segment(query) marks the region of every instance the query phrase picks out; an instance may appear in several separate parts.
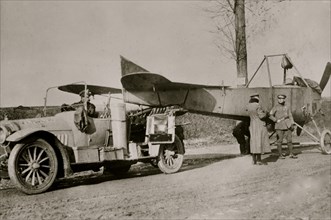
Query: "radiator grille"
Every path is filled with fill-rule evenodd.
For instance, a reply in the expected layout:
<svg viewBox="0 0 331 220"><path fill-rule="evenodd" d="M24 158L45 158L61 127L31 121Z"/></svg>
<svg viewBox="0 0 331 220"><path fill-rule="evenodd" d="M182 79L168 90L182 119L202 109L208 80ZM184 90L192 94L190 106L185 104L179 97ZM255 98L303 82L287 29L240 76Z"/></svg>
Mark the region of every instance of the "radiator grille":
<svg viewBox="0 0 331 220"><path fill-rule="evenodd" d="M57 134L56 136L62 144L67 145L68 145L68 135L66 134Z"/></svg>

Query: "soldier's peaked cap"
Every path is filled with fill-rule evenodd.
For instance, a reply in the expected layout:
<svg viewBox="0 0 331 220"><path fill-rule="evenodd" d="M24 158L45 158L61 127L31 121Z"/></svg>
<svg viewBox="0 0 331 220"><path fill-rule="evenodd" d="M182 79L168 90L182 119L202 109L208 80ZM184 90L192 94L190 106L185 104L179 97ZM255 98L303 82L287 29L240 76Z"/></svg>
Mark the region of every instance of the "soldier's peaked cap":
<svg viewBox="0 0 331 220"><path fill-rule="evenodd" d="M285 99L286 97L286 95L281 94L277 96L277 97L281 99Z"/></svg>
<svg viewBox="0 0 331 220"><path fill-rule="evenodd" d="M250 95L250 98L253 99L259 100L259 94L257 93L252 93L254 94Z"/></svg>
<svg viewBox="0 0 331 220"><path fill-rule="evenodd" d="M83 90L78 94L82 97L84 97L85 93L85 90ZM87 95L88 97L91 96L91 91L90 93L87 89Z"/></svg>
<svg viewBox="0 0 331 220"><path fill-rule="evenodd" d="M259 94L258 93L254 93L249 96L251 97L259 97Z"/></svg>

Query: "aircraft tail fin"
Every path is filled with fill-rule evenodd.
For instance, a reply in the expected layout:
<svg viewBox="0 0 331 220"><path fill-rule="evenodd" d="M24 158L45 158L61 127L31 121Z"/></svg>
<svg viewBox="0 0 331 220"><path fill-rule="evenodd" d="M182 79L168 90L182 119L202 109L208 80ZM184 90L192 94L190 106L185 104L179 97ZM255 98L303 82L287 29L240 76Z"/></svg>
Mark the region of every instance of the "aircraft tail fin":
<svg viewBox="0 0 331 220"><path fill-rule="evenodd" d="M329 80L331 73L331 64L329 61L326 66L322 77L319 86L320 84L320 87L322 90L323 91Z"/></svg>
<svg viewBox="0 0 331 220"><path fill-rule="evenodd" d="M124 76L131 73L140 72L149 72L149 71L138 65L127 59L122 56L120 56L121 60L121 72L122 76Z"/></svg>

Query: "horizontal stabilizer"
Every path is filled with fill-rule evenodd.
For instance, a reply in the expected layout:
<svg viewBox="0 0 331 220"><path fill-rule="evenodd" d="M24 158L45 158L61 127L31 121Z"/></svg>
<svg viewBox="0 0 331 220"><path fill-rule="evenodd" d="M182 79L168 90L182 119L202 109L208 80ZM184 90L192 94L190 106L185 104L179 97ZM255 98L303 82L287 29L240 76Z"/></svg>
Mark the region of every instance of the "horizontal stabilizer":
<svg viewBox="0 0 331 220"><path fill-rule="evenodd" d="M208 88L223 88L228 86L215 86L207 85L191 84L185 83L173 82L169 80L163 76L158 74L147 72L137 72L139 73L134 73L126 75L121 78L121 82L123 86L123 88L129 91L164 91L185 90L189 89Z"/></svg>
<svg viewBox="0 0 331 220"><path fill-rule="evenodd" d="M329 61L326 66L322 77L319 86L320 84L320 87L322 90L323 91L329 80L331 72L331 64Z"/></svg>
<svg viewBox="0 0 331 220"><path fill-rule="evenodd" d="M132 73L127 75L122 76L121 81L123 88L130 91L134 90L135 91L153 91L158 84L172 83L171 82L171 81L160 75L147 72L140 72L136 73Z"/></svg>
<svg viewBox="0 0 331 220"><path fill-rule="evenodd" d="M117 93L121 93L122 91L122 90L117 88L107 87L92 85L87 85L87 88L92 95L99 95L112 93L111 94ZM69 85L59 86L58 88L59 90L71 93L78 94L85 89L85 85L83 84L71 84Z"/></svg>

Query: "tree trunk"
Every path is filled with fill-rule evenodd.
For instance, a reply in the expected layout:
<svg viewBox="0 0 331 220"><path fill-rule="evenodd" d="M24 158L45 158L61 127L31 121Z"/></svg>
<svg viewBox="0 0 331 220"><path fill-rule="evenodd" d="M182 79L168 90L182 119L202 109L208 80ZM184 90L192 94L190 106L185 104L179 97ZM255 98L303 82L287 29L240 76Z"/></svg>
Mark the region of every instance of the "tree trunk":
<svg viewBox="0 0 331 220"><path fill-rule="evenodd" d="M245 0L235 0L234 10L235 16L235 22L236 44L236 49L235 47L236 52L237 74L237 78L238 82L237 83L238 87L241 87L247 84L248 80L247 71L247 54L246 45L245 24Z"/></svg>

